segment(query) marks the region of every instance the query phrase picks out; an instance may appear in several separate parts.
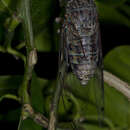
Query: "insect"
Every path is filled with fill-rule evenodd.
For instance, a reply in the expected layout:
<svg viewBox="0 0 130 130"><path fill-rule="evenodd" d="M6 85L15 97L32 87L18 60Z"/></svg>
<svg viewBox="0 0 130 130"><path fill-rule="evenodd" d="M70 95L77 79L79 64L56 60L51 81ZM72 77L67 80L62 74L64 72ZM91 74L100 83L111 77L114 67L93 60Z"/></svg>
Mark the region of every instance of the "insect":
<svg viewBox="0 0 130 130"><path fill-rule="evenodd" d="M80 83L81 87L81 89L85 87L87 88L90 81L92 82L93 89L95 94L95 101L98 112L99 115L103 114L103 107L104 103L103 98L104 94L103 85L102 64L102 55L100 37L100 32L98 20L98 16L96 6L94 2L94 0L66 0L65 12L65 16L62 27L61 32L61 40L59 62L60 72L59 70L60 76L60 80L64 80L61 82L61 86L64 86L64 82L65 78L69 73L68 68L71 68L72 73L77 79Z"/></svg>
<svg viewBox="0 0 130 130"><path fill-rule="evenodd" d="M82 85L86 85L90 79L94 75L95 71L100 64L101 56L100 42L99 29L98 18L95 4L93 0L68 0L66 7L66 11L65 18L62 29L62 37L63 41L62 43L64 47L64 57L67 64L67 67L70 66L73 72L77 77L80 81Z"/></svg>

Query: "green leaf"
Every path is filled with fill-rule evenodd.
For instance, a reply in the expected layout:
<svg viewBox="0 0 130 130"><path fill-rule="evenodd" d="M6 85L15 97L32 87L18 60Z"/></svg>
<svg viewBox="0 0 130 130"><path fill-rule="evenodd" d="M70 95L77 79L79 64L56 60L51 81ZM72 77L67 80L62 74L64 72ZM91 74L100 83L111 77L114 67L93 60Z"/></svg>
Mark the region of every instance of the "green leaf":
<svg viewBox="0 0 130 130"><path fill-rule="evenodd" d="M20 76L0 76L0 103L3 99L7 98L6 99L16 100L15 101L19 102L19 98L15 95L17 95L17 91L22 80L22 77ZM2 113L1 111L0 116L0 121L6 121L8 125L8 122L11 122L9 123L14 122L12 123L16 122L14 123L18 122L20 114L20 109L18 109L14 108L13 110L7 109L9 110L5 113Z"/></svg>
<svg viewBox="0 0 130 130"><path fill-rule="evenodd" d="M0 12L3 12L7 10L10 11L15 11L16 9L16 7L18 0L12 0L14 1L10 0L1 0L0 3Z"/></svg>
<svg viewBox="0 0 130 130"><path fill-rule="evenodd" d="M125 81L129 83L130 83L130 46L128 45L124 46L120 46L116 48L115 48L108 53L105 57L104 62L104 68L110 72L112 72L112 73L120 78Z"/></svg>
<svg viewBox="0 0 130 130"><path fill-rule="evenodd" d="M32 18L33 27L35 39L35 42L37 50L40 51L47 52L51 50L53 45L51 44L55 44L53 42L53 38L52 34L53 32L52 30L53 26L53 22L52 22L54 19L55 10L56 6L55 7L56 1L57 0L32 0L31 12Z"/></svg>
<svg viewBox="0 0 130 130"><path fill-rule="evenodd" d="M16 94L19 86L22 80L21 76L0 76L0 96L2 96L6 94Z"/></svg>
<svg viewBox="0 0 130 130"><path fill-rule="evenodd" d="M9 6L11 2L11 0L1 0L0 3L0 12L2 12L6 10Z"/></svg>
<svg viewBox="0 0 130 130"><path fill-rule="evenodd" d="M115 7L119 6L126 2L128 0L98 0L96 1L109 6Z"/></svg>
<svg viewBox="0 0 130 130"><path fill-rule="evenodd" d="M89 125L92 130L95 129L96 130L100 129L99 125L98 124L99 113L97 111L97 105L96 107L97 102L95 98L95 92L98 93L98 90L91 84L91 80L89 81L87 86L85 87L81 86L79 80L73 75L75 74L69 74L66 81L65 80L65 85L67 82L67 90L73 94L74 99L69 95L68 95L71 100L73 101L74 105L70 108L71 114L67 115L69 117L71 116L72 119L76 119L88 117L86 123L82 126L86 125L86 129ZM106 129L106 127L110 128L111 129L126 129L130 128L130 104L127 98L118 91L105 83L104 82L105 92L105 107L104 124L106 124L106 126L101 129ZM104 64L105 70L107 70L120 78L128 83L130 83L130 46L121 46L114 49L107 54L104 60ZM98 123L94 125L93 121ZM94 116L96 118L91 118ZM98 84L97 87L98 89Z"/></svg>
<svg viewBox="0 0 130 130"><path fill-rule="evenodd" d="M19 87L22 82L22 76L1 76L0 79L0 99L1 101L4 97L5 98L15 99L15 94L16 96ZM31 102L33 107L36 112L41 112L42 114L44 109L43 108L44 104L42 91L45 86L48 82L48 81L43 79L37 78L37 77L34 73L33 75L31 87ZM19 116L20 114L20 110L18 109L14 110L9 111L6 115L0 115L2 120L8 121L9 122L13 121L18 121ZM42 127L41 127L34 122L28 119L27 120L22 122L22 127L21 125L20 129L26 130L42 130ZM12 115L13 113L13 117Z"/></svg>
<svg viewBox="0 0 130 130"><path fill-rule="evenodd" d="M84 124L80 125L85 129L83 130L107 130L109 128L105 127L107 128L101 128L100 126L100 128L95 125L89 125Z"/></svg>
<svg viewBox="0 0 130 130"><path fill-rule="evenodd" d="M35 123L34 121L30 119L26 119L26 120L20 122L19 127L19 129L17 130L42 130L42 127L36 124Z"/></svg>
<svg viewBox="0 0 130 130"><path fill-rule="evenodd" d="M130 109L130 104L128 100L119 92L110 86L106 84L105 85L105 114L108 119L110 119L113 123L114 124L120 126L118 127L130 128L130 123L129 125L130 119L130 111L129 107Z"/></svg>
<svg viewBox="0 0 130 130"><path fill-rule="evenodd" d="M129 18L130 16L130 6L126 5L122 5L120 8L126 15L128 15Z"/></svg>
<svg viewBox="0 0 130 130"><path fill-rule="evenodd" d="M16 108L18 109L10 110L5 114L1 114L2 118L1 120L3 120L7 122L18 122L20 115L21 109L20 108Z"/></svg>
<svg viewBox="0 0 130 130"><path fill-rule="evenodd" d="M50 27L49 22L49 21L53 15L55 11L54 9L55 5L54 7L55 3L55 0L51 1L53 0L32 0L31 13L32 11L31 15L32 13L32 19L34 31L36 33L40 31L42 30L40 29L44 29L46 26Z"/></svg>
<svg viewBox="0 0 130 130"><path fill-rule="evenodd" d="M130 104L128 100L119 92L113 88L106 84L105 85L106 104L105 107L106 111L106 115L116 124L125 128L130 128L130 109ZM115 48L107 54L104 60L104 65L105 69L112 73L121 79L127 82L128 83L130 83L130 50L130 46L121 46L116 48Z"/></svg>
<svg viewBox="0 0 130 130"><path fill-rule="evenodd" d="M130 27L130 19L122 14L116 9L118 8L114 8L110 6L103 4L99 2L97 2L98 10L99 14L99 18L102 22L111 23L124 25L128 27Z"/></svg>
<svg viewBox="0 0 130 130"><path fill-rule="evenodd" d="M32 105L35 110L39 112L43 112L43 108L44 104L43 99L43 92L42 92L44 87L45 87L47 83L48 85L48 81L44 79L37 78L37 77L34 73L33 75L32 81L31 92L31 99Z"/></svg>
<svg viewBox="0 0 130 130"><path fill-rule="evenodd" d="M49 31L48 28L44 28L43 31L39 32L41 33L37 33L39 34L35 36L35 43L36 47L39 52L41 51L42 52L46 52L51 51L51 36Z"/></svg>

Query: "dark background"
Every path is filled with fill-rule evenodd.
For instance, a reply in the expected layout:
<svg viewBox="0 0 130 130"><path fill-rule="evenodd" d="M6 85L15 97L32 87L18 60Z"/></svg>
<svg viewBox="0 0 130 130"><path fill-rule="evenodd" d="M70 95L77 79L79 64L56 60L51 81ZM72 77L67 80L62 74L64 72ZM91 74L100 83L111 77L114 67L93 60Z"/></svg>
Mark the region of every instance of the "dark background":
<svg viewBox="0 0 130 130"><path fill-rule="evenodd" d="M104 56L112 49L118 46L122 45L126 45L130 43L130 30L129 28L124 26L125 25L119 25L107 23L100 23L101 32L102 48L103 52L103 56ZM56 77L57 72L58 68L58 52L52 52L54 51L48 53L44 53L38 52L38 62L36 66L35 65L35 70L38 76L47 79L55 79ZM23 60L17 59L12 55L5 53L1 53L0 51L0 75L23 75L24 71L24 65L22 61ZM5 114L10 110L15 108L19 108L20 106L21 105L16 102L8 99L4 99L1 103L0 101L0 113ZM5 121L1 122L0 123L0 130L3 126L3 129L17 129L18 122L15 123L13 122L8 123ZM51 21L52 24L54 21L54 19L53 19L49 21ZM58 15L57 12L54 17ZM57 11L59 10L58 8Z"/></svg>

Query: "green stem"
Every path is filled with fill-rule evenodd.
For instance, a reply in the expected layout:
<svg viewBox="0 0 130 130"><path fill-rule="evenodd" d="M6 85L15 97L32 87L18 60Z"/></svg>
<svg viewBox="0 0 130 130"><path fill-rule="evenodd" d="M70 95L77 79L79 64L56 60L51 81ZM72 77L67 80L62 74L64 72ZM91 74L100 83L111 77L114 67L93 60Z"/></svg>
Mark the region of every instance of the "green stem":
<svg viewBox="0 0 130 130"><path fill-rule="evenodd" d="M11 48L11 46L12 40L14 36L14 32L17 26L20 24L21 20L20 21L19 16L17 16L14 14L13 13L11 18L7 18L5 24L5 26L7 30L6 39L4 45L5 49L10 48Z"/></svg>
<svg viewBox="0 0 130 130"><path fill-rule="evenodd" d="M77 110L75 115L74 120L75 120L79 118L81 113L81 109L80 105L77 100L74 96L73 94L68 91L66 91L66 93L68 96L73 102L74 103Z"/></svg>
<svg viewBox="0 0 130 130"><path fill-rule="evenodd" d="M0 102L4 99L6 98L18 101L20 104L20 99L15 95L9 94L7 94L5 95L0 98Z"/></svg>
<svg viewBox="0 0 130 130"><path fill-rule="evenodd" d="M30 101L30 97L29 93L31 82L33 69L35 64L36 64L37 60L37 56L36 49L34 47L33 33L32 26L31 18L30 13L30 0L21 0L21 6L20 15L22 20L23 26L25 33L26 43L26 47L27 55L26 60L25 71L24 75L23 82L19 90L19 94L22 100L23 108L25 104L31 104ZM24 112L24 108L22 112L23 118L23 119L27 119L25 118L29 117L29 113L25 111Z"/></svg>
<svg viewBox="0 0 130 130"><path fill-rule="evenodd" d="M22 42L15 47L18 51L19 50L24 47L25 47L25 42Z"/></svg>
<svg viewBox="0 0 130 130"><path fill-rule="evenodd" d="M4 45L5 50L8 50L6 49L11 48L11 43L14 35L14 31L10 32L8 30L6 37L6 39Z"/></svg>
<svg viewBox="0 0 130 130"><path fill-rule="evenodd" d="M12 10L10 9L5 1L6 0L1 0L2 4L6 7L10 14L12 14Z"/></svg>
<svg viewBox="0 0 130 130"><path fill-rule="evenodd" d="M10 47L6 49L2 46L0 46L0 52L5 53L7 52L8 53L12 55L22 59L24 62L25 63L26 63L26 59L24 55L16 50Z"/></svg>
<svg viewBox="0 0 130 130"><path fill-rule="evenodd" d="M81 123L87 120L88 121L98 121L99 119L99 117L97 116L87 116L85 117L86 116L82 117L78 120L81 120L77 123ZM105 118L102 120L107 126L110 126L108 127L112 130L115 130L114 124L107 118L103 117Z"/></svg>
<svg viewBox="0 0 130 130"><path fill-rule="evenodd" d="M8 48L7 51L8 53L20 58L25 62L23 63L26 63L26 59L24 55L18 51L14 50L16 49Z"/></svg>
<svg viewBox="0 0 130 130"><path fill-rule="evenodd" d="M27 51L32 50L34 47L33 33L32 24L30 13L30 0L21 0L21 8L20 13L22 14L20 14L23 21L24 29L24 30L26 34L26 43Z"/></svg>

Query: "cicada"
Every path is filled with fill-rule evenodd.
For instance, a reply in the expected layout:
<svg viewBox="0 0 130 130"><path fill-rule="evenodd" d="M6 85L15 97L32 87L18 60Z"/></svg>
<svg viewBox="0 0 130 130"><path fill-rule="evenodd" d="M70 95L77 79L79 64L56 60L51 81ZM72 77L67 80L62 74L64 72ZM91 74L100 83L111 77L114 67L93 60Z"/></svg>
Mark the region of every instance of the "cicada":
<svg viewBox="0 0 130 130"><path fill-rule="evenodd" d="M60 85L68 91L73 94L74 97L78 97L83 99L87 103L88 101L91 105L86 105L86 112L92 104L94 103L100 118L102 114L103 116L104 100L103 78L102 69L102 53L100 36L100 32L98 19L98 15L96 7L94 0L66 0L65 5L65 13L63 22L61 30L60 54L59 59L59 72L60 74L59 79L61 84ZM85 116L81 113L80 112L82 120ZM81 108L82 110L82 105Z"/></svg>

